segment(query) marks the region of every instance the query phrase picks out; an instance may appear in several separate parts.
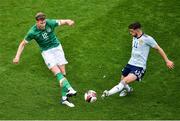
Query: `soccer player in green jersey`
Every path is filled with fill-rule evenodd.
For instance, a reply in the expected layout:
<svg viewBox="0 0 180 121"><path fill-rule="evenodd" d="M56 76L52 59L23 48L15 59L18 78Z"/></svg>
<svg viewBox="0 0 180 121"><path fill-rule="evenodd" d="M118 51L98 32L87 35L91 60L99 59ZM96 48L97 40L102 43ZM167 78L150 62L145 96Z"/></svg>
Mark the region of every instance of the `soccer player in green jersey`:
<svg viewBox="0 0 180 121"><path fill-rule="evenodd" d="M46 19L46 15L44 13L40 12L35 15L36 23L34 26L33 25L27 34L24 39L20 44L17 51L15 58L13 59L13 63L18 64L19 62L20 57L24 49L25 45L34 39L38 44L40 48L41 52L41 54L48 68L52 71L54 75L56 75L58 82L59 80L60 87L62 87L62 104L64 104L70 107L74 107L74 104L69 102L68 97L76 95L76 91L72 88L68 81L65 77L66 73L65 68L65 64L67 64L68 63L66 59L60 42L54 33L54 31L55 27L65 25L71 26L74 25L74 21L69 19L63 20Z"/></svg>

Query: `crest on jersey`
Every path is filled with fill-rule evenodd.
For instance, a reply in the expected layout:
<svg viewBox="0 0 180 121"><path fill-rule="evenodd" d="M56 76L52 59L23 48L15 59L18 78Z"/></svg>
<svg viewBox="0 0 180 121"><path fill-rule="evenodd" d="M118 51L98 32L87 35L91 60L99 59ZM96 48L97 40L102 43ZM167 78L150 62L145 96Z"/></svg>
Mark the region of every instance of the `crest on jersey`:
<svg viewBox="0 0 180 121"><path fill-rule="evenodd" d="M51 28L47 28L47 31L48 33L51 32Z"/></svg>
<svg viewBox="0 0 180 121"><path fill-rule="evenodd" d="M139 41L139 45L143 45L144 42L141 38Z"/></svg>

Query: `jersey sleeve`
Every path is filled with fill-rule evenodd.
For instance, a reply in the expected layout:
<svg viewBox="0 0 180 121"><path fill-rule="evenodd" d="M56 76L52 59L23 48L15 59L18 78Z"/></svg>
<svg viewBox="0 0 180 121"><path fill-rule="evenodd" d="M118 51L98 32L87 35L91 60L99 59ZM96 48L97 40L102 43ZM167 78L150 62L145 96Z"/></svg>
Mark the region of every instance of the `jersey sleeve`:
<svg viewBox="0 0 180 121"><path fill-rule="evenodd" d="M33 38L34 40L34 37L31 31L30 30L24 38L24 39L27 43L30 42Z"/></svg>
<svg viewBox="0 0 180 121"><path fill-rule="evenodd" d="M50 19L52 20L48 19L46 20L52 28L54 28L58 26L59 25L59 21L54 19Z"/></svg>
<svg viewBox="0 0 180 121"><path fill-rule="evenodd" d="M158 45L156 41L155 42L154 38L150 37L149 36L146 42L146 44L153 48L157 45Z"/></svg>

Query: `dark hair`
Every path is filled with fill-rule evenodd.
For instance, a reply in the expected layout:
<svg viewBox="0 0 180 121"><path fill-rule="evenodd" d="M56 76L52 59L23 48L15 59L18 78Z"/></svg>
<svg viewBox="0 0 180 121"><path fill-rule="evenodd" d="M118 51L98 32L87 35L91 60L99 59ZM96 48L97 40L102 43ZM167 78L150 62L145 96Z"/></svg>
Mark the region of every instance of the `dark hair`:
<svg viewBox="0 0 180 121"><path fill-rule="evenodd" d="M127 27L130 29L135 29L133 30L137 29L140 29L141 28L141 24L139 22L135 22L131 24Z"/></svg>
<svg viewBox="0 0 180 121"><path fill-rule="evenodd" d="M47 17L46 16L44 13L40 12L38 12L35 17L35 18L37 21L39 20L43 20Z"/></svg>

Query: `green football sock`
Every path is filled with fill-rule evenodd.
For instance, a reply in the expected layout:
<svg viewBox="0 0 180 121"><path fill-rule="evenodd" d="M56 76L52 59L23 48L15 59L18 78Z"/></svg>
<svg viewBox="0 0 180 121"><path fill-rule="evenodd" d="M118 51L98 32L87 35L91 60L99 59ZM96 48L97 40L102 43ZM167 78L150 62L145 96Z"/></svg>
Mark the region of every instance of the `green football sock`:
<svg viewBox="0 0 180 121"><path fill-rule="evenodd" d="M58 81L59 81L64 78L63 74L59 73L57 73L56 76Z"/></svg>
<svg viewBox="0 0 180 121"><path fill-rule="evenodd" d="M68 90L64 87L63 86L61 92L62 96L66 96L67 91Z"/></svg>
<svg viewBox="0 0 180 121"><path fill-rule="evenodd" d="M66 89L69 89L71 86L68 81L67 79L63 81L63 87L66 87Z"/></svg>
<svg viewBox="0 0 180 121"><path fill-rule="evenodd" d="M58 81L59 81L63 79L64 78L63 82L62 83L62 93L66 92L65 93L69 90L67 89L71 87L71 86L66 78L60 73L59 73L57 74L56 75Z"/></svg>

